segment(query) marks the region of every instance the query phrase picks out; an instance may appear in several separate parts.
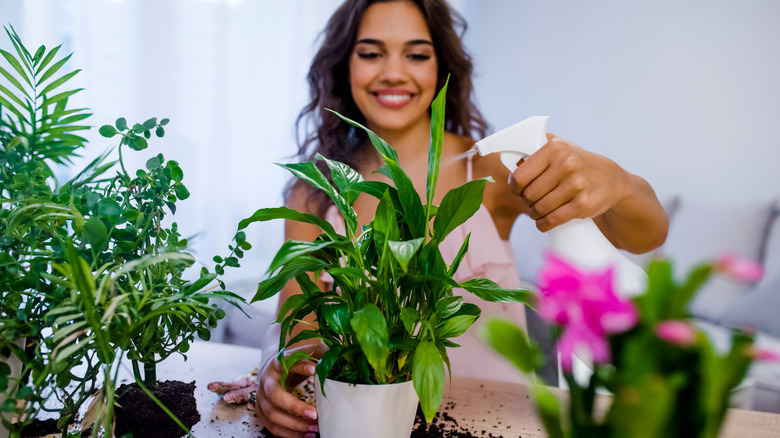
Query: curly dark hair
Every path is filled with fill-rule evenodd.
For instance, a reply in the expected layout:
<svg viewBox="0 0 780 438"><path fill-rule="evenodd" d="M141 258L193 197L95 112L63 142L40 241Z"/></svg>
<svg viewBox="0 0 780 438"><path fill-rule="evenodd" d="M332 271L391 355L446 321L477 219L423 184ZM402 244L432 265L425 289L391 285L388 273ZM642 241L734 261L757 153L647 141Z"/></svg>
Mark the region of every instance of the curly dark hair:
<svg viewBox="0 0 780 438"><path fill-rule="evenodd" d="M438 63L437 93L450 75L445 110L445 130L459 135L480 138L486 135L488 126L472 99L472 63L470 55L465 51L461 39L467 27L464 19L443 0L346 0L329 20L321 35L322 43L312 62L308 75L311 101L303 108L297 119L296 130L299 146L297 156L300 161L312 161L317 153L355 168L355 157L358 151L370 144L365 133L342 121L326 109L331 109L365 125L365 118L352 98L349 81L349 61L355 42L360 21L368 7L375 3L390 1L412 1L422 12L430 32ZM294 190L301 188L312 211L322 217L333 202L325 193L310 186L302 180L294 179L285 189L285 201L289 199ZM317 166L330 178L328 168L319 160Z"/></svg>

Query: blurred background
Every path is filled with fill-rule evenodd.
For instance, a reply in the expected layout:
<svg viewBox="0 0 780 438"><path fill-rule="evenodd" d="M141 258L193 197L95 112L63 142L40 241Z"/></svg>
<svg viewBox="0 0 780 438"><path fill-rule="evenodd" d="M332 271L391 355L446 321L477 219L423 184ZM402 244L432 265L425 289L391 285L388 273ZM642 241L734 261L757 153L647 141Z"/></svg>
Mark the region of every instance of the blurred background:
<svg viewBox="0 0 780 438"><path fill-rule="evenodd" d="M780 142L776 136L780 110L780 2L773 0L702 0L638 2L615 0L575 1L451 0L470 25L464 37L476 67L475 85L477 102L495 131L532 115L551 115L549 131L611 158L628 170L647 178L664 202L677 198L710 207L712 216L772 201L780 195ZM309 93L304 79L315 48L317 36L341 0L1 0L0 23L14 26L28 47L64 45L60 53L75 52L66 68L83 70L71 82L85 89L70 100L77 107L89 107L94 114L90 123L97 127L124 116L132 123L154 116L171 118L165 139L152 141L149 150L126 155L131 167L142 167L148 157L160 153L181 163L192 196L181 204L174 218L185 236L193 236L192 248L201 263L211 266L214 254L225 254L238 222L259 208L282 205L281 192L289 176L272 163L290 161L295 150L294 122ZM227 272L231 288L250 294L282 240L282 223L257 224L246 233L253 246L239 269ZM115 145L92 130L84 161ZM256 304L257 312L269 314L276 302ZM738 219L732 227L750 227ZM1 47L12 47L3 34ZM60 169L63 179L74 170ZM529 220L519 225L533 229Z"/></svg>

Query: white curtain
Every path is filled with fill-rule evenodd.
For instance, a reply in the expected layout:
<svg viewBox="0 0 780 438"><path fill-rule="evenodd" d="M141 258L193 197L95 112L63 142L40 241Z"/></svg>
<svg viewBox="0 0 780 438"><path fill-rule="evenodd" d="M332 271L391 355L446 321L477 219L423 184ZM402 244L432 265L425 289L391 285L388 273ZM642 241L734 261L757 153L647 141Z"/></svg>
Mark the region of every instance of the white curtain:
<svg viewBox="0 0 780 438"><path fill-rule="evenodd" d="M172 220L177 221L184 236L194 236L191 247L200 263L213 267L211 256L225 253L239 221L259 208L281 206L281 193L289 174L273 163L290 161L295 150L294 121L308 94L305 77L315 46L315 38L340 0L288 0L284 1L222 0L3 0L0 21L14 26L26 44L34 49L42 43L49 48L62 43L61 55L74 52L67 69L83 68L71 85L86 88L71 100L74 107L89 107L94 114L90 123L96 126L112 123L120 116L139 123L152 116L171 118L164 139L152 139L148 150L123 154L132 168L142 167L148 158L159 153L180 163L185 173L184 183L193 195L181 203ZM257 281L282 241L282 222L253 225L246 233L254 247L245 258L242 269L228 271L227 279ZM99 137L96 129L89 135L90 146L76 167L117 142ZM11 43L4 41L1 46L8 49ZM63 179L70 171L62 169Z"/></svg>

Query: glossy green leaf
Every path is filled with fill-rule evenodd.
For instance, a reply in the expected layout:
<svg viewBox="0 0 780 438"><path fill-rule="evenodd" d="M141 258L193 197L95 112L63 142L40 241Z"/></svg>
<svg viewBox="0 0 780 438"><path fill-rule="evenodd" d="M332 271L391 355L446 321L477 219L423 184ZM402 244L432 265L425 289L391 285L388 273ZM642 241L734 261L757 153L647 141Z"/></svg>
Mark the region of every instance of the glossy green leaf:
<svg viewBox="0 0 780 438"><path fill-rule="evenodd" d="M357 215L355 211L347 201L340 195L316 166L313 162L305 162L303 163L280 164L280 166L288 170L296 177L305 181L314 187L323 191L331 198L343 217L348 235L354 234L357 228Z"/></svg>
<svg viewBox="0 0 780 438"><path fill-rule="evenodd" d="M464 302L463 297L459 296L451 296L444 298L437 303L435 307L435 315L441 319L449 317L459 311L462 306Z"/></svg>
<svg viewBox="0 0 780 438"><path fill-rule="evenodd" d="M319 217L313 214L300 212L296 210L285 207L279 207L277 208L267 208L259 209L249 217L239 221L238 230L243 230L251 224L255 222L262 222L277 219L284 219L307 223L317 226L328 236L335 241L340 238L330 223Z"/></svg>
<svg viewBox="0 0 780 438"><path fill-rule="evenodd" d="M266 273L269 274L274 272L294 258L304 255L308 255L327 247L333 244L333 241L317 242L311 242L288 240L281 247L277 252L267 270Z"/></svg>
<svg viewBox="0 0 780 438"><path fill-rule="evenodd" d="M337 333L342 336L346 336L350 327L349 309L344 303L336 303L334 304L326 304L322 306L322 313L327 326Z"/></svg>
<svg viewBox="0 0 780 438"><path fill-rule="evenodd" d="M420 319L420 314L418 310L412 308L402 307L400 315L405 329L408 334L414 334L413 330L415 325Z"/></svg>
<svg viewBox="0 0 780 438"><path fill-rule="evenodd" d="M460 287L487 301L494 302L517 302L525 304L533 308L536 301L535 296L531 291L520 289L504 289L491 280L482 278L471 279L459 284Z"/></svg>
<svg viewBox="0 0 780 438"><path fill-rule="evenodd" d="M432 218L431 209L433 202L440 169L443 145L445 118L446 95L449 79L449 74L446 81L431 106L431 121L428 166L426 188L426 198L427 202L426 215L426 219Z"/></svg>
<svg viewBox="0 0 780 438"><path fill-rule="evenodd" d="M480 179L481 180L470 181L448 192L443 198L434 221L434 239L438 242L442 242L445 237L453 230L474 215L481 206L486 180Z"/></svg>
<svg viewBox="0 0 780 438"><path fill-rule="evenodd" d="M257 291L251 302L263 300L271 297L280 291L290 280L303 273L310 272L316 272L328 265L327 262L310 256L300 256L291 260L274 276L260 282L258 286Z"/></svg>
<svg viewBox="0 0 780 438"><path fill-rule="evenodd" d="M443 338L448 338L460 336L479 318L481 312L478 306L470 303L464 303L456 313L445 319L438 330L438 337Z"/></svg>
<svg viewBox="0 0 780 438"><path fill-rule="evenodd" d="M389 353L389 335L386 321L382 312L375 304L368 304L361 309L355 312L350 320L350 324L354 332L363 353L373 369L378 382L381 383L386 383L386 364Z"/></svg>
<svg viewBox="0 0 780 438"><path fill-rule="evenodd" d="M457 254L452 263L448 269L448 275L454 276L458 269L468 250L470 239L471 233L469 232L461 245Z"/></svg>
<svg viewBox="0 0 780 438"><path fill-rule="evenodd" d="M394 258L399 264L404 272L407 272L409 263L416 253L418 252L424 241L423 237L406 241L392 241L388 242L389 246Z"/></svg>
<svg viewBox="0 0 780 438"><path fill-rule="evenodd" d="M443 395L445 380L445 372L443 362L438 349L433 342L426 341L419 343L414 353L412 370L414 387L418 395L423 413L427 422L432 421L443 399Z"/></svg>
<svg viewBox="0 0 780 438"><path fill-rule="evenodd" d="M347 202L350 206L356 201L360 192L351 189L356 185L364 181L361 174L347 165L343 163L329 159L317 153L316 158L324 161L331 171L331 178L333 182Z"/></svg>

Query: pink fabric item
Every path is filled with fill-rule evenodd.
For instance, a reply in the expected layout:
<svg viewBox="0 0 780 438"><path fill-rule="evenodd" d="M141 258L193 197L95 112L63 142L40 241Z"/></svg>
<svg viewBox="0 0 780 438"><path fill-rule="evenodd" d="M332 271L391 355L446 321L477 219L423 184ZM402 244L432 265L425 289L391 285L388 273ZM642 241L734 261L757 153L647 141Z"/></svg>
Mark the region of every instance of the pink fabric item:
<svg viewBox="0 0 780 438"><path fill-rule="evenodd" d="M477 277L487 278L506 288L522 288L513 251L509 241L501 239L490 214L483 204L474 215L445 238L440 247L445 262L449 264L453 261L467 235L471 233L469 248L455 276L455 280L460 282ZM464 296L464 302L476 304L482 309L482 314L478 321L463 335L454 339L461 347L448 349L452 374L480 378L513 382L524 382L518 371L476 337L477 327L486 320L488 316L501 316L511 319L522 328L526 329L524 305L514 303L493 303L484 301L463 290L455 290L455 293ZM344 224L340 214L335 206L331 206L325 217L339 233L344 233ZM332 283L332 279L324 274L321 279L327 283Z"/></svg>

